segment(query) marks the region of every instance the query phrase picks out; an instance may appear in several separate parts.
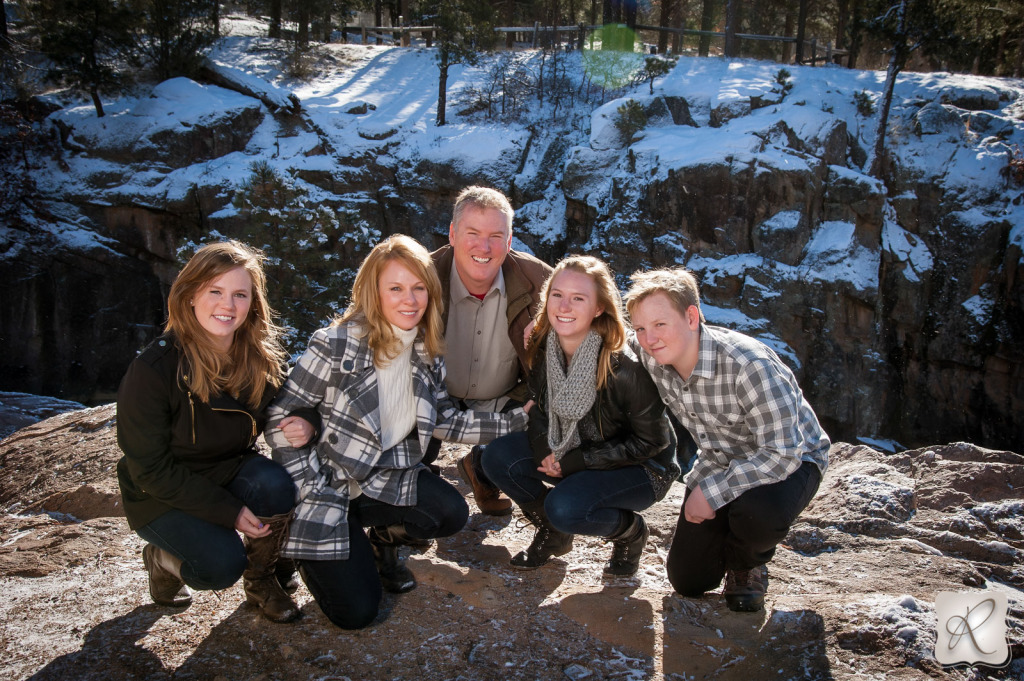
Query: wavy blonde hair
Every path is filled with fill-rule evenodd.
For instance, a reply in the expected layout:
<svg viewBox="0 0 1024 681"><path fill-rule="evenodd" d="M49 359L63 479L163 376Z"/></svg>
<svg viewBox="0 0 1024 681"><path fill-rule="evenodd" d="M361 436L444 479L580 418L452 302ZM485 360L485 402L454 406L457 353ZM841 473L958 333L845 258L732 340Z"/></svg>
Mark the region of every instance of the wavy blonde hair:
<svg viewBox="0 0 1024 681"><path fill-rule="evenodd" d="M592 320L590 327L599 334L603 341L597 368L597 389L603 388L612 374L611 356L625 347L626 331L621 308L621 298L608 265L596 257L581 255L572 255L559 262L543 285L541 296L542 303L534 318L535 326L528 340L527 353L529 367L533 367L537 360L542 342L547 338L551 327L547 313L550 288L555 277L562 271L571 270L590 277L596 284L597 302L603 309L603 313Z"/></svg>
<svg viewBox="0 0 1024 681"><path fill-rule="evenodd" d="M254 409L260 404L268 383L275 389L283 383L286 356L280 342L281 329L271 321L273 313L268 303L262 253L236 240L205 245L196 252L181 271L172 285L168 300L168 319L164 331L173 333L183 356L180 372L185 375L190 391L203 402L220 393L230 394ZM191 302L212 280L237 267L241 267L248 273L252 283L252 295L248 316L236 331L228 354L219 351L209 333L200 325Z"/></svg>
<svg viewBox="0 0 1024 681"><path fill-rule="evenodd" d="M384 366L401 352L399 342L382 310L379 283L384 268L392 261L398 261L426 285L428 296L427 307L419 323L427 353L432 360L444 352L444 339L441 313L443 304L441 284L428 251L414 239L397 233L376 245L363 261L356 275L351 294L351 301L346 311L332 322L331 327L351 321L359 323L366 331L369 346L374 354L374 364L378 367Z"/></svg>

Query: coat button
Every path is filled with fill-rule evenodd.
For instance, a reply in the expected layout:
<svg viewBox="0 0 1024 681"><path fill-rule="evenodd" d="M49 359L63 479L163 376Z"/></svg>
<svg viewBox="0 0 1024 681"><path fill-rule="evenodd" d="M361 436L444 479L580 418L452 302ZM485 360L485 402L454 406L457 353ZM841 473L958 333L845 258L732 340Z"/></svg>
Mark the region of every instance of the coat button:
<svg viewBox="0 0 1024 681"><path fill-rule="evenodd" d="M354 364L352 360L345 360L343 363L343 367L346 371L350 371L354 368Z"/></svg>
<svg viewBox="0 0 1024 681"><path fill-rule="evenodd" d="M328 436L328 440L333 446L333 444L337 444L338 440L338 438L336 434L333 433Z"/></svg>
<svg viewBox="0 0 1024 681"><path fill-rule="evenodd" d="M161 347L166 346L167 343L166 340L161 340L160 339L159 344Z"/></svg>

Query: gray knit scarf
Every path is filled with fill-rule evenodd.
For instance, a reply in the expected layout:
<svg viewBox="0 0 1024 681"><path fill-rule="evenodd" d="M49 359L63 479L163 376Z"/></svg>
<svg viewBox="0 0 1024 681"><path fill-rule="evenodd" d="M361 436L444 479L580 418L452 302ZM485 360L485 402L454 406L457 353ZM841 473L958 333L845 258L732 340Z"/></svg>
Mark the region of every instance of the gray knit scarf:
<svg viewBox="0 0 1024 681"><path fill-rule="evenodd" d="M581 444L577 425L592 407L596 398L597 364L603 340L594 330L590 330L587 336L576 350L566 372L564 355L554 331L548 332L546 358L548 410L548 444L558 462L566 452Z"/></svg>

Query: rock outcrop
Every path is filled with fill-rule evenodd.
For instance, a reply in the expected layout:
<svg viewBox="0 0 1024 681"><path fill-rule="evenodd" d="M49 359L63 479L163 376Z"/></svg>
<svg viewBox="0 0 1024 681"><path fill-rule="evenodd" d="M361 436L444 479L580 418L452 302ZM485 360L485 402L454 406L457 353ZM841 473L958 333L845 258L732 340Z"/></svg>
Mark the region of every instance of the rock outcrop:
<svg viewBox="0 0 1024 681"><path fill-rule="evenodd" d="M179 251L215 233L265 246L271 257L274 303L291 329L289 350L298 351L311 331L346 303L348 284L367 247L384 235L404 231L432 248L445 243L452 197L465 185L485 182L510 193L518 209L515 236L548 261L579 250L603 256L624 279L634 269L683 262L701 277L709 319L768 341L792 367L826 428L836 440L889 440L893 449L962 439L997 448L1024 449L1024 227L1024 193L1003 171L1024 141L1024 92L1015 81L903 73L892 112L883 178L870 178L864 170L874 122L860 107L871 104L870 74L794 67L788 77L768 62L683 59L652 95L634 94L650 122L625 141L614 123L625 97L523 122L470 118L457 134L441 134L423 120L436 91L409 80L437 80L429 53L331 45L321 55L324 72L352 65L345 79L326 78L296 107L286 87L242 66L274 49L273 42L228 38L218 64L231 64L231 86L251 95L176 78L103 120L68 107L49 117L61 134L66 174L55 172L56 161L40 158L41 211L0 233L0 332L8 350L0 359L0 388L56 395L92 404L110 397L133 352L158 331ZM575 55L566 57L566 77L583 77Z"/></svg>
<svg viewBox="0 0 1024 681"><path fill-rule="evenodd" d="M304 616L288 627L269 623L245 603L239 585L220 593L200 593L185 612L151 605L139 556L142 544L121 518L113 467L119 455L114 439L114 409L110 406L64 414L33 425L0 442L0 581L1 663L10 679L241 678L589 679L593 678L977 679L975 671L942 667L935 661L935 594L944 591L1001 591L1008 595L1007 637L1015 661L1005 669L978 668L987 679L1017 679L1024 673L1024 512L1024 456L959 443L888 455L863 446L836 443L819 492L770 563L770 589L765 613L730 613L717 591L691 600L672 593L663 567L682 499L682 484L645 514L653 531L636 578L602 581L600 572L610 547L598 538L578 537L573 552L532 573L509 569L508 558L533 536L514 519L494 519L474 512L465 530L408 559L420 586L406 595L385 597L384 614L366 630L345 633L327 622L303 586L296 595ZM445 447L440 460L444 477L468 493L454 470L463 448Z"/></svg>

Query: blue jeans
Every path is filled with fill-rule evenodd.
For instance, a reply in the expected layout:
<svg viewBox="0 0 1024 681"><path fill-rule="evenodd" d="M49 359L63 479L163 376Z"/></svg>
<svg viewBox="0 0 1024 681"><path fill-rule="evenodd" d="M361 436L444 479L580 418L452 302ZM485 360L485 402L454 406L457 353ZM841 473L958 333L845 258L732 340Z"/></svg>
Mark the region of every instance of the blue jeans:
<svg viewBox="0 0 1024 681"><path fill-rule="evenodd" d="M172 509L136 531L140 537L182 560L181 577L189 587L198 590L218 590L228 588L238 580L247 566L247 558L243 543L236 530L212 523L177 509ZM257 516L266 517L289 512L295 505L295 488L292 479L282 466L263 456L255 456L246 460L235 477L225 487Z"/></svg>
<svg viewBox="0 0 1024 681"><path fill-rule="evenodd" d="M631 465L611 470L583 470L564 478L552 478L538 471L526 432L517 432L496 439L487 446L482 457L482 467L490 479L520 507L544 496L548 484L554 485L544 500L544 509L550 523L558 530L565 533L608 537L619 531L625 521L632 518L632 513L644 510L655 502L655 492L650 479L641 465Z"/></svg>
<svg viewBox="0 0 1024 681"><path fill-rule="evenodd" d="M377 615L383 590L374 559L372 546L362 527L401 525L410 536L422 539L450 536L462 529L468 519L468 507L460 492L442 478L424 469L417 476L417 499L414 506L394 506L361 495L349 503L349 558L339 560L298 560L302 579L325 615L336 625L344 629L360 629L370 624Z"/></svg>

